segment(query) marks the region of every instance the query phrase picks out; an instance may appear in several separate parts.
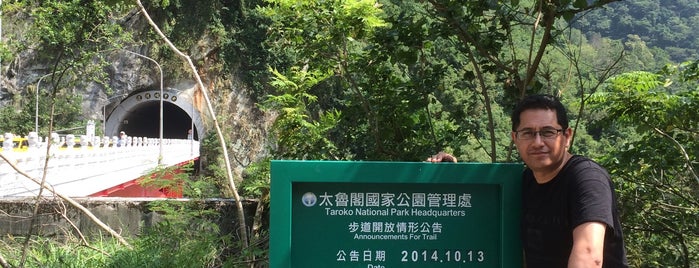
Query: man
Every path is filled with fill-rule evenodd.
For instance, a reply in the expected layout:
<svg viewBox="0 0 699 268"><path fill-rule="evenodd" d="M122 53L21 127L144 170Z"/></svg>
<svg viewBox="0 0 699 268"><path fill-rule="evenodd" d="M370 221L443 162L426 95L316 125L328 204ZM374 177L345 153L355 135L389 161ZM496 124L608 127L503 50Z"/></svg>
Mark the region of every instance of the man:
<svg viewBox="0 0 699 268"><path fill-rule="evenodd" d="M123 147L127 145L127 136L124 131L120 131L117 146L119 147Z"/></svg>
<svg viewBox="0 0 699 268"><path fill-rule="evenodd" d="M512 130L511 137L526 167L523 173L521 235L524 251L526 266L530 268L551 267L628 267L613 185L607 171L592 160L582 156L569 154L568 150L573 133L569 127L567 113L564 106L555 97L548 95L534 95L526 98L517 105L512 114ZM440 153L426 160L432 162L456 162L457 158L445 153Z"/></svg>

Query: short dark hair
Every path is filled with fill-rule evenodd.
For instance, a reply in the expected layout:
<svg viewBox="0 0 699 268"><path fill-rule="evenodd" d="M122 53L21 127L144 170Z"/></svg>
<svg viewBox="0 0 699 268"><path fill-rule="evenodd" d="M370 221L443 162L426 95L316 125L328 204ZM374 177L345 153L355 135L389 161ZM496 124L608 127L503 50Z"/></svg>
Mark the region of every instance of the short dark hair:
<svg viewBox="0 0 699 268"><path fill-rule="evenodd" d="M556 112L557 119L557 123L560 124L563 129L568 129L569 125L567 111L563 104L554 96L546 94L529 95L521 100L515 107L511 115L512 131L516 131L520 123L520 116L523 111L533 109L552 110Z"/></svg>

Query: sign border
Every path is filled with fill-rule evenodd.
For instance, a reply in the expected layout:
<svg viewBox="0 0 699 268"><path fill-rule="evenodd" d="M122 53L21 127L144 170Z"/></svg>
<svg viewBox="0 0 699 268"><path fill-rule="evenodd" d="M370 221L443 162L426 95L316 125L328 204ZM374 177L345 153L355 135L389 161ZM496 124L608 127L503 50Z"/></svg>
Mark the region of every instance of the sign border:
<svg viewBox="0 0 699 268"><path fill-rule="evenodd" d="M512 163L446 163L359 161L315 161L293 160L271 160L270 219L270 267L291 267L291 235L292 186L293 182L343 182L366 183L452 183L497 184L501 190L501 218L503 223L512 223L501 225L502 248L501 268L522 266L522 251L520 235L521 199L521 174L524 168L522 164Z"/></svg>

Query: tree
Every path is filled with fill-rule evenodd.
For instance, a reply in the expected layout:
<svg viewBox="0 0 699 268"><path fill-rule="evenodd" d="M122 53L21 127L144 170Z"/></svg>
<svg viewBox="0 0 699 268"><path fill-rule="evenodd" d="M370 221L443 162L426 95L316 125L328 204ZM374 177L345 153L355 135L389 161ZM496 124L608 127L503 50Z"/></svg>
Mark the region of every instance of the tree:
<svg viewBox="0 0 699 268"><path fill-rule="evenodd" d="M347 105L363 116L364 120L359 121L347 120L347 124L357 124L359 128L372 133L368 136L379 151L384 150L382 144L376 139L380 138L377 117L382 115L371 102L371 96L363 92L362 84L365 78L355 74L362 63L366 63L371 56L364 48L369 45L367 41L378 28L386 25L380 17L380 11L372 1L312 1L308 2L288 1L268 1L269 6L259 8L258 12L271 19L270 38L267 42L273 54L280 56L279 62L289 62L297 67L280 71L279 74L290 73L279 77L299 77L313 77L319 74L333 74L321 81L310 84L303 81L295 81L301 89L315 95L325 95L320 97L321 101L316 104L304 102L306 112L301 112L309 116L307 120L319 122L317 115L326 114L324 110L331 110L335 107ZM280 95L285 95L289 91L284 89L288 83L274 83L279 89ZM341 134L345 137L353 137L354 132L348 131ZM346 159L348 154L335 156L340 159ZM309 95L305 95L304 100L315 99ZM279 101L282 99L271 97L269 101ZM318 94L317 90L326 91L325 94ZM291 133L281 133L281 138ZM292 157L304 158L303 154ZM352 101L345 102L349 95ZM271 66L277 71L277 66Z"/></svg>
<svg viewBox="0 0 699 268"><path fill-rule="evenodd" d="M560 72L562 76L567 74L559 63L549 65L549 69L542 73L539 69L553 51L563 44L565 23L555 23L563 19L570 20L575 14L597 8L614 1L596 1L590 4L585 1L501 1L497 3L485 1L385 1L378 5L361 1L319 1L300 4L295 1L267 1L268 5L259 10L271 20L268 44L273 55L285 56L284 61L305 70L333 73L308 91L319 99L318 105L307 107L312 111L337 109L343 112L336 128L328 133L336 146L354 158L370 160L421 160L425 156L445 147L472 161L512 161L506 114L515 101L525 94L547 91L557 93L561 85L546 83L544 75ZM562 86L578 88L574 83ZM283 66L274 69L283 71Z"/></svg>
<svg viewBox="0 0 699 268"><path fill-rule="evenodd" d="M42 85L33 92L26 91L26 95L38 95L41 103L47 102L46 106L42 106L40 119L48 120L41 126L47 126L42 136L47 136L57 127L72 127L78 117L81 97L77 95L77 87L83 87L91 83L96 83L109 91L108 77L105 67L109 64L107 59L110 52L121 47L123 43L130 40L131 36L125 32L121 24L124 22L123 14L127 7L119 2L111 2L107 4L91 1L70 0L72 1L44 1L36 3L32 1L20 2L25 5L22 10L31 15L32 23L26 33L27 40L23 47L17 49L30 49L36 51L36 59L31 59L45 67L46 74L39 79ZM42 94L35 94L38 90Z"/></svg>
<svg viewBox="0 0 699 268"><path fill-rule="evenodd" d="M600 119L607 122L610 130L630 128L628 132L607 131L605 135L623 135L616 144L610 146L602 162L609 170L618 187L622 218L630 258L633 266L647 265L661 267L691 267L699 261L699 217L699 177L696 153L699 149L699 121L695 112L699 107L699 93L696 89L698 75L697 62L666 68L659 73L631 72L614 77L607 82L604 90L593 95L589 102L607 115Z"/></svg>
<svg viewBox="0 0 699 268"><path fill-rule="evenodd" d="M24 98L17 98L13 100L17 104L4 106L0 108L0 117L4 118L0 122L0 127L4 132L17 133L27 133L35 131L35 123L38 124L38 131L41 133L49 133L49 124L52 120L50 113L52 105L55 112L53 119L54 129L62 130L67 129L73 129L79 127L84 128L82 122L83 118L82 107L82 96L71 94L67 92L57 92L55 100L52 98L49 92L40 91L38 94L34 93L26 94Z"/></svg>
<svg viewBox="0 0 699 268"><path fill-rule="evenodd" d="M34 130L34 122L35 112L39 115L38 120L42 136L48 136L50 123L53 119L53 129L68 129L80 126L82 121L81 104L82 99L75 89L92 83L96 83L108 88L107 75L103 67L107 64L107 49L115 49L124 41L129 39L129 35L124 33L119 23L113 23L120 20L116 16L123 6L90 2L86 4L81 1L44 1L40 4L29 1L19 1L13 4L10 14L26 13L32 22L22 37L23 42L12 45L14 58L10 60L17 62L30 61L45 67L46 74L37 79L36 88L22 92L15 98L15 107L27 107L19 109L7 106L3 108L3 113L16 121L15 125L1 127L6 131L17 133L27 133ZM28 59L22 58L25 54L20 51L33 50L36 56ZM35 103L38 96L39 112L35 110ZM91 78L85 81L84 77ZM55 116L51 116L52 110Z"/></svg>
<svg viewBox="0 0 699 268"><path fill-rule="evenodd" d="M46 78L45 82L47 94L43 96L48 102L47 109L42 112L48 120L45 136L54 131L54 126L74 123L79 102L70 103L73 99L76 85L83 84L82 77L91 77L93 82L103 83L107 75L101 67L105 65L103 50L118 44L128 36L124 35L119 24L114 22L114 9L120 5L108 6L98 2L70 1L45 1L41 3L34 3L30 1L26 5L26 9L33 17L33 22L27 32L28 40L33 41L26 46L37 51L38 61L49 62L48 74L39 79ZM40 202L36 201L28 233L23 247L19 267L24 266L39 208ZM68 96L68 105L57 106L59 98ZM53 193L71 203L75 207L81 207L71 199L63 197L58 193ZM37 196L38 201L42 195L45 187L41 187ZM49 161L49 145L46 152L46 161ZM36 88L35 96L42 96L38 92L42 88ZM120 236L116 235L124 244L129 245ZM42 177L40 184L44 185L46 177ZM24 126L18 126L16 130L21 131ZM25 118L26 122L33 122ZM99 223L98 219L92 220ZM111 230L111 234L117 234Z"/></svg>
<svg viewBox="0 0 699 268"><path fill-rule="evenodd" d="M271 96L261 105L263 109L271 111L280 111L273 125L275 150L276 157L282 158L319 159L328 159L339 160L340 156L337 148L327 137L327 132L335 126L340 114L336 110L324 112L317 114L309 114L309 107L317 101L317 97L306 92L320 80L324 79L329 74L317 73L307 73L303 71L292 71L293 77L287 77L276 71L272 72L277 76L271 83L283 94Z"/></svg>
<svg viewBox="0 0 699 268"><path fill-rule="evenodd" d="M675 62L680 62L696 58L699 45L697 32L692 29L697 29L697 21L696 17L699 10L699 3L691 0L680 0L668 2L662 2L650 0L637 0L633 1L622 1L615 3L600 11L586 14L580 17L576 26L588 36L597 33L612 39L627 41L627 35L633 33L650 48L659 48L668 52L671 60Z"/></svg>

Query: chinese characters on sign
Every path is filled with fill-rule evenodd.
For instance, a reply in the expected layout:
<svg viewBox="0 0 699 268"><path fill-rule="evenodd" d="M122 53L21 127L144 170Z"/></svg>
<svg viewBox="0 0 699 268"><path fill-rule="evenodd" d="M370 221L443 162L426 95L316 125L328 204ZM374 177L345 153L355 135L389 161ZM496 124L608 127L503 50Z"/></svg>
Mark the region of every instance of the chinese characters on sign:
<svg viewBox="0 0 699 268"><path fill-rule="evenodd" d="M315 260L302 265L341 267L422 267L428 263L431 267L454 267L458 265L472 264L476 267L496 267L499 249L486 241L499 239L497 224L484 224L483 220L498 220L498 188L493 185L465 185L395 184L297 183L292 186L296 204L292 205L294 218L300 224L293 224L293 234L304 236L292 240L309 245L319 241L325 241L313 254ZM478 231L480 235L466 235L467 231ZM296 260L302 262L311 256Z"/></svg>

